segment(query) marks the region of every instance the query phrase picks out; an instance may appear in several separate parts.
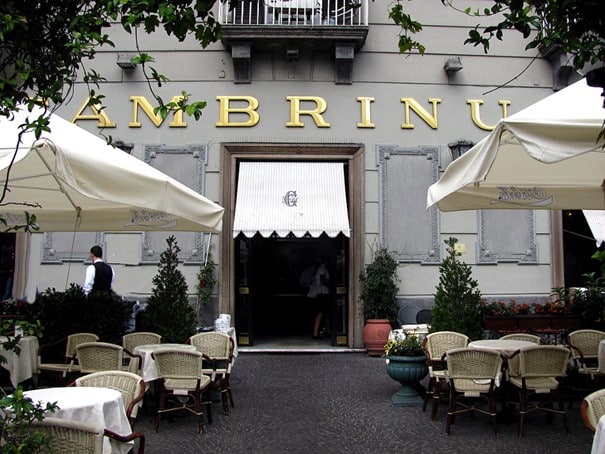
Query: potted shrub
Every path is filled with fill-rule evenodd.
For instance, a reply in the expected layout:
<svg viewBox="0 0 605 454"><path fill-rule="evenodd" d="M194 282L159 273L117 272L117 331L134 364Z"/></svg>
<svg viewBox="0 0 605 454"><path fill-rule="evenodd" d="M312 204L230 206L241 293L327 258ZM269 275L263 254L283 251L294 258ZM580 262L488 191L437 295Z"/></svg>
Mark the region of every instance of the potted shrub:
<svg viewBox="0 0 605 454"><path fill-rule="evenodd" d="M199 319L200 315L200 311L207 307L210 303L213 291L218 281L215 275L216 263L213 261L211 253L209 253L206 262L202 265L201 265L197 275L196 292L197 299L196 304L196 313Z"/></svg>
<svg viewBox="0 0 605 454"><path fill-rule="evenodd" d="M184 276L178 268L178 253L180 249L174 236L169 236L166 241L168 245L166 250L161 254L158 272L152 281L153 285L152 293L148 300L148 305L144 313L145 328L161 335L164 343L182 343L195 333L196 319L195 309L189 302L187 294L188 287Z"/></svg>
<svg viewBox="0 0 605 454"><path fill-rule="evenodd" d="M423 400L418 393L419 383L428 373L428 368L425 354L419 339L416 334L404 334L396 332L387 342L384 347L384 351L386 355L386 362L387 372L390 377L399 382L401 386L397 393L390 398L395 406L418 406L423 404Z"/></svg>
<svg viewBox="0 0 605 454"><path fill-rule="evenodd" d="M360 299L362 303L365 324L363 336L368 355L373 356L382 356L392 326L396 326L398 310L396 303L396 297L398 290L397 279L397 269L398 265L396 261L385 247L381 247L374 253L372 262L366 266L365 270L360 274L361 288Z"/></svg>
<svg viewBox="0 0 605 454"><path fill-rule="evenodd" d="M472 340L483 339L481 301L481 294L476 280L472 278L472 272L471 267L459 259L461 254L456 250L457 238L451 237L445 241L447 255L442 262L439 268L440 277L435 296L431 329L432 332L441 331L455 331L466 335Z"/></svg>

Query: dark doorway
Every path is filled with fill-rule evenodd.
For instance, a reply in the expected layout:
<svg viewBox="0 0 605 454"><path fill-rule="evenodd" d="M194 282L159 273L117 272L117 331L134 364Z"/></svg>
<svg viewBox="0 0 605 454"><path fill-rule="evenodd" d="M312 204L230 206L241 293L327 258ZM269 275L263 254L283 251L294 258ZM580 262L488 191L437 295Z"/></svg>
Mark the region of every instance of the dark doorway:
<svg viewBox="0 0 605 454"><path fill-rule="evenodd" d="M12 293L14 269L15 253L15 243L16 233L0 233L0 297L2 301L10 299L13 297Z"/></svg>
<svg viewBox="0 0 605 454"><path fill-rule="evenodd" d="M563 232L564 254L565 287L584 287L587 281L583 275L592 272L599 272L600 263L591 257L597 250L596 242L584 215L581 210L565 210L563 213Z"/></svg>
<svg viewBox="0 0 605 454"><path fill-rule="evenodd" d="M239 264L236 270L236 280L238 284L236 308L236 328L242 345L252 345L261 339L295 337L311 337L315 315L312 302L306 298L307 289L300 285L301 274L310 265L315 265L318 258L323 255L327 258L327 267L330 274L331 308L326 331L330 334L326 341L335 345L339 343L339 339L346 339L347 321L347 311L346 290L348 238L341 234L334 239L323 235L318 238L264 238L258 234L249 239L240 235L236 240L236 252Z"/></svg>

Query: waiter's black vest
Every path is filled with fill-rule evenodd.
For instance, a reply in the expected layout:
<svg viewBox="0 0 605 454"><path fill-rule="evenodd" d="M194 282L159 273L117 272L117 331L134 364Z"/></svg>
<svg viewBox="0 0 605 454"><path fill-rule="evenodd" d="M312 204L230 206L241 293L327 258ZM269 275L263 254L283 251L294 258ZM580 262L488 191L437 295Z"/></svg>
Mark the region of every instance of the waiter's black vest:
<svg viewBox="0 0 605 454"><path fill-rule="evenodd" d="M105 291L109 292L111 289L112 275L113 275L111 266L102 261L98 261L93 264L95 268L95 275L94 282L92 287L91 292Z"/></svg>

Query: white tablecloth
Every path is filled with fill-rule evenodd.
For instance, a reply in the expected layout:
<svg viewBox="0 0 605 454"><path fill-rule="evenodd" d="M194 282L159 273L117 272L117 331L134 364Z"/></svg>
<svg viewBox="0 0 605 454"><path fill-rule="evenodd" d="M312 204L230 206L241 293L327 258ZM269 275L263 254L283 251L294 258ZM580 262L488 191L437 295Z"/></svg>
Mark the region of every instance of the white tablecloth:
<svg viewBox="0 0 605 454"><path fill-rule="evenodd" d="M7 338L1 335L0 340L0 353L7 361L0 365L9 371L11 383L16 388L18 384L28 379L32 378L34 374L37 374L37 357L39 344L36 336L26 336L21 338L19 342L19 346L21 350L19 355L12 351L8 351L4 349L1 343L5 342Z"/></svg>
<svg viewBox="0 0 605 454"><path fill-rule="evenodd" d="M603 454L605 451L605 415L600 417L595 433L593 440L591 454Z"/></svg>
<svg viewBox="0 0 605 454"><path fill-rule="evenodd" d="M191 351L195 351L196 349L193 345L185 344L180 344L163 343L159 344L148 344L135 347L133 353L139 355L141 358L141 369L140 374L145 382L149 382L158 379L159 376L155 362L152 357L152 353L161 349L172 348L182 349Z"/></svg>
<svg viewBox="0 0 605 454"><path fill-rule="evenodd" d="M119 391L107 388L79 387L60 387L27 391L23 394L35 402L50 403L56 402L60 409L53 413L47 413L47 416L78 421L100 428L105 428L124 436L128 435L132 432L126 413L121 393ZM127 453L132 447L134 442L122 443L104 437L103 453Z"/></svg>
<svg viewBox="0 0 605 454"><path fill-rule="evenodd" d="M473 341L468 344L469 349L470 348L489 350L496 351L508 357L512 355L517 350L528 347L535 346L535 343L528 341L501 339L490 339L488 340L483 340Z"/></svg>

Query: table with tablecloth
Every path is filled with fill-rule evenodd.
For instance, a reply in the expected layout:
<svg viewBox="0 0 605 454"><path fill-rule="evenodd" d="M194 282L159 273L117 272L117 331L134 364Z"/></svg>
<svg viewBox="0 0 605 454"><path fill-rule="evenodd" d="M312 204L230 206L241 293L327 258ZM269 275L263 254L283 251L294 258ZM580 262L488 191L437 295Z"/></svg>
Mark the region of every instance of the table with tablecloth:
<svg viewBox="0 0 605 454"><path fill-rule="evenodd" d="M50 417L76 421L93 426L100 429L108 429L120 435L126 436L132 433L131 427L127 417L121 392L113 389L93 387L59 387L38 389L24 392L25 396L35 402L39 402L44 406L48 403L56 403L59 408L56 412L45 414ZM103 452L107 454L112 453L127 453L133 446L135 442L123 443L104 437Z"/></svg>
<svg viewBox="0 0 605 454"><path fill-rule="evenodd" d="M9 372L11 384L16 388L18 384L34 377L37 373L37 359L39 344L37 337L33 336L25 336L20 339L18 343L21 352L17 355L14 351L4 349L3 344L9 339L5 336L0 336L0 354L7 360L0 365Z"/></svg>

